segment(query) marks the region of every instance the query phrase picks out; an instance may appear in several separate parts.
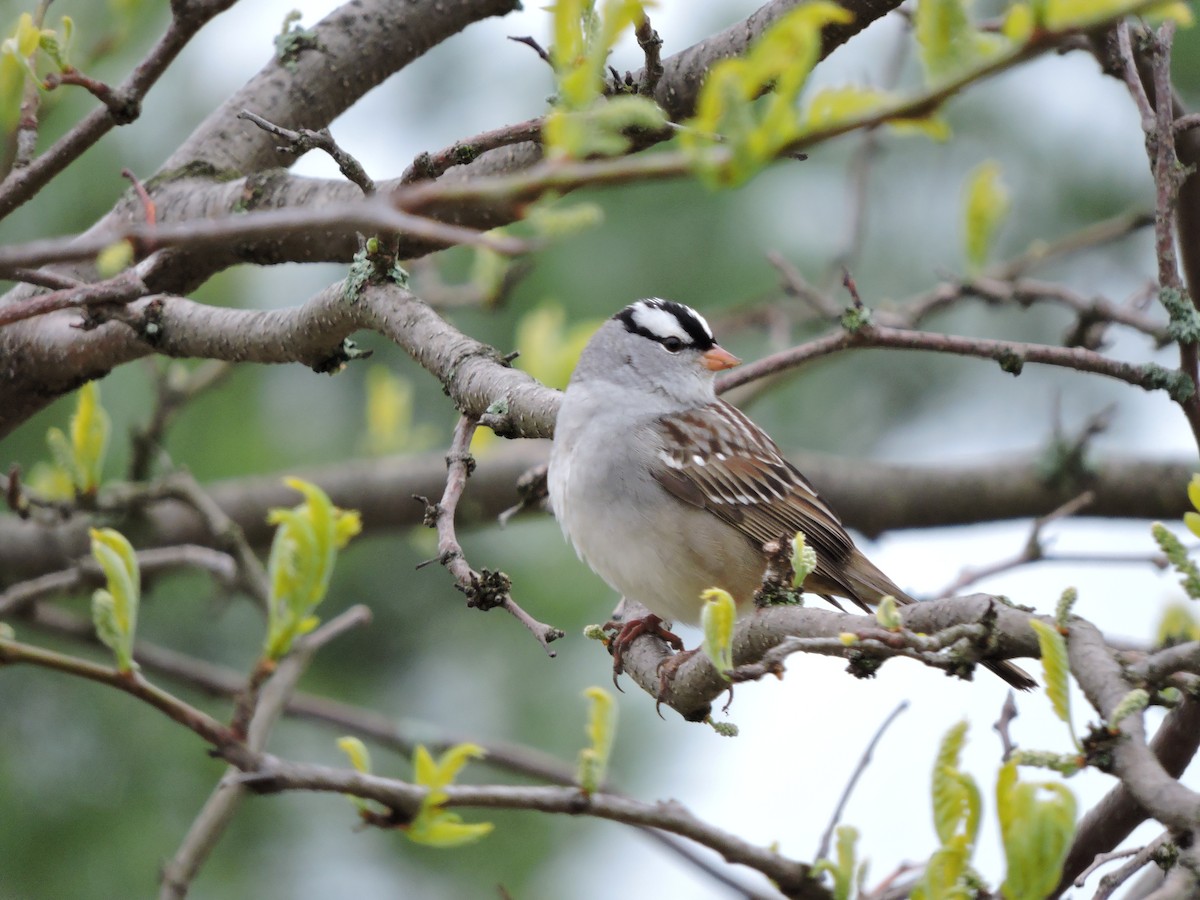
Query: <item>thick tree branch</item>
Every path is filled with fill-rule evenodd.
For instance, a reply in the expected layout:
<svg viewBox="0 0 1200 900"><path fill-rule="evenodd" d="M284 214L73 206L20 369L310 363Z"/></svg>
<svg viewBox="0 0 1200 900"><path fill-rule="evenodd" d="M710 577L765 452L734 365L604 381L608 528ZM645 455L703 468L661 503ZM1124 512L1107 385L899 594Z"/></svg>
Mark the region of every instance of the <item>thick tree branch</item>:
<svg viewBox="0 0 1200 900"><path fill-rule="evenodd" d="M1088 488L1096 494L1087 514L1111 518L1175 519L1187 505L1185 489L1195 464L1111 458L1090 463L1088 472L1048 480L1044 461L1036 457L987 461L961 467L932 467L882 463L817 454L792 454L792 459L851 527L872 536L890 531L1043 516ZM421 514L411 495L437 496L444 485L445 463L441 454L348 462L294 473L321 486L338 506L361 510L367 534L421 525ZM0 586L72 567L75 560L88 553L87 515L49 525L0 515ZM546 459L546 445L523 441L500 446L481 458L471 482L471 505L459 514L463 524L487 524L518 501L515 484L521 475ZM206 491L255 546L266 546L272 534L264 516L268 508L287 506L294 499L277 475L233 479L206 485ZM171 499L145 506L144 521L132 536L139 548L186 543L213 544L213 534L192 508Z"/></svg>
<svg viewBox="0 0 1200 900"><path fill-rule="evenodd" d="M922 652L911 653L907 642L898 637L894 647L887 646L874 617L813 607L783 606L757 610L742 617L735 627L733 650L735 666L762 661L771 651L793 638L803 638L806 643L796 649L855 660L881 660L901 654L925 659ZM901 607L906 629L914 633L930 636L966 625L981 625L988 634L982 635L975 649L991 659L1038 656L1036 636L1027 623L1031 614L1000 604L984 594L961 598L933 601ZM645 636L636 639L623 657L626 671L643 689L690 721L704 720L710 713L710 704L730 689L729 685L704 654L696 654L676 668L665 696L659 696L660 682L659 664L670 655L664 644L655 637ZM843 633L875 634L873 646L847 647L839 638ZM963 656L956 664L959 668L973 660Z"/></svg>
<svg viewBox="0 0 1200 900"><path fill-rule="evenodd" d="M649 803L600 792L587 796L576 788L556 787L465 786L446 787L447 807L461 808L530 810L554 814L585 815L656 829L686 837L721 854L729 862L747 865L770 877L788 897L828 899L829 893L809 877L810 868L701 821L675 801ZM384 804L402 817L415 815L426 789L393 779L358 772L290 762L264 755L261 766L248 770L244 782L259 793L273 793L286 790L303 790L352 794Z"/></svg>

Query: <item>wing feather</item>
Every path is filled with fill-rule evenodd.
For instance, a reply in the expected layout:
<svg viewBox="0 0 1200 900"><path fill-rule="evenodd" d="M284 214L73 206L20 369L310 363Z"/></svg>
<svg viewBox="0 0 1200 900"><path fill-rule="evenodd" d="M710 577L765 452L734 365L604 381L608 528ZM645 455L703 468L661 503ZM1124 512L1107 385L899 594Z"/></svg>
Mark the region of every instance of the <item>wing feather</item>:
<svg viewBox="0 0 1200 900"><path fill-rule="evenodd" d="M756 546L801 530L818 555L818 575L822 581L843 588L852 599L856 592L837 574L855 551L853 543L838 517L819 496L809 481L783 456L777 444L742 413L722 400L702 409L666 416L657 421L661 431L661 466L654 475L674 496L694 506L704 508L734 527ZM714 434L713 419L720 426Z"/></svg>

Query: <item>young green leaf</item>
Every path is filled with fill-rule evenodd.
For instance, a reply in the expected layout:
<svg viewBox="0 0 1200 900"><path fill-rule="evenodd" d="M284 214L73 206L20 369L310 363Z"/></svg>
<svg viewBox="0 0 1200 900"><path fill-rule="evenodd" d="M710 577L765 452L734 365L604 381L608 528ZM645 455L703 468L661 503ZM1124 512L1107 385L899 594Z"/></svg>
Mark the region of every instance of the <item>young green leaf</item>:
<svg viewBox="0 0 1200 900"><path fill-rule="evenodd" d="M997 230L1010 209L1010 195L1001 178L1000 167L996 162L988 160L976 167L968 177L965 190L964 234L966 255L969 268L973 273L979 271L987 261Z"/></svg>
<svg viewBox="0 0 1200 900"><path fill-rule="evenodd" d="M89 529L92 554L99 564L106 577L106 588L98 589L93 594L93 618L99 639L114 652L119 672L129 673L137 667L133 657L133 647L140 596L140 572L135 552L123 535L112 528Z"/></svg>
<svg viewBox="0 0 1200 900"><path fill-rule="evenodd" d="M1150 695L1148 691L1138 688L1128 692L1114 708L1106 724L1110 731L1118 732L1120 723L1126 718L1143 710L1149 705Z"/></svg>
<svg viewBox="0 0 1200 900"><path fill-rule="evenodd" d="M557 304L545 304L524 314L518 321L516 329L516 344L521 353L518 362L521 368L549 387L564 388L587 341L600 323L592 319L567 327L565 310Z"/></svg>
<svg viewBox="0 0 1200 900"><path fill-rule="evenodd" d="M930 82L940 82L981 63L1005 49L1008 43L1004 38L979 31L971 24L968 0L918 0L915 16L915 29L922 62Z"/></svg>
<svg viewBox="0 0 1200 900"><path fill-rule="evenodd" d="M1073 606L1077 602L1078 596L1077 588L1072 587L1067 587L1062 593L1056 608L1055 619L1055 623L1060 632L1065 631L1069 625L1070 612Z"/></svg>
<svg viewBox="0 0 1200 900"><path fill-rule="evenodd" d="M577 782L584 793L590 795L599 790L605 779L608 763L615 737L617 714L617 708L610 693L599 687L590 687L584 691L584 695L590 702L586 732L589 744L579 752Z"/></svg>
<svg viewBox="0 0 1200 900"><path fill-rule="evenodd" d="M91 380L80 389L78 404L70 423L71 443L76 466L82 480L79 486L81 492L87 494L95 493L101 481L101 471L105 457L111 427L109 417L100 403L100 390L97 382Z"/></svg>
<svg viewBox="0 0 1200 900"><path fill-rule="evenodd" d="M1151 528L1153 538L1178 574L1183 577L1180 583L1188 597L1194 600L1200 599L1200 568L1189 556L1187 550L1176 535L1159 522L1154 522Z"/></svg>
<svg viewBox="0 0 1200 900"><path fill-rule="evenodd" d="M1074 738L1070 712L1069 675L1069 664L1065 639L1058 629L1038 619L1030 619L1030 625L1037 634L1047 693L1055 713L1061 720L1068 724Z"/></svg>
<svg viewBox="0 0 1200 900"><path fill-rule="evenodd" d="M444 789L450 785L469 760L482 758L486 752L477 745L466 743L449 748L435 761L423 745L416 745L413 758L414 778L417 785L428 788L418 813L403 831L412 842L439 848L451 848L479 840L493 829L493 823L463 823L461 817L444 809L442 805L448 797Z"/></svg>
<svg viewBox="0 0 1200 900"><path fill-rule="evenodd" d="M802 127L795 103L818 57L822 30L827 25L852 21L852 14L838 4L817 0L799 6L779 18L759 39L744 57L720 61L711 69L698 98L696 113L681 137L681 147L694 158L700 175L713 187L734 186L748 179L802 134ZM709 158L710 151L718 144L730 153L730 159L714 164ZM758 101L769 90L770 95Z"/></svg>
<svg viewBox="0 0 1200 900"><path fill-rule="evenodd" d="M1168 605L1164 610L1156 632L1155 645L1161 647L1183 643L1189 641L1200 640L1200 623L1188 604L1179 602Z"/></svg>
<svg viewBox="0 0 1200 900"><path fill-rule="evenodd" d="M360 773L368 774L372 771L369 752L366 746L359 738L351 736L343 736L337 740L337 745L347 756L353 768Z"/></svg>
<svg viewBox="0 0 1200 900"><path fill-rule="evenodd" d="M128 240L119 240L106 247L97 254L96 261L96 267L99 274L104 278L111 278L127 268L133 261L135 257L135 250L133 244Z"/></svg>
<svg viewBox="0 0 1200 900"><path fill-rule="evenodd" d="M404 830L405 835L414 843L441 849L449 849L476 842L494 830L494 823L489 822L471 823L464 823L459 815L440 809L437 813L418 815Z"/></svg>
<svg viewBox="0 0 1200 900"><path fill-rule="evenodd" d="M358 512L341 510L333 506L326 494L317 486L296 478L287 478L284 483L305 495L305 502L291 509L272 509L268 515L268 522L277 525L268 560L269 595L268 600L268 627L263 649L267 659L277 660L287 653L295 639L316 627L318 620L311 613L325 597L338 551L362 528Z"/></svg>
<svg viewBox="0 0 1200 900"><path fill-rule="evenodd" d="M1033 4L1028 3L1014 3L1007 11L1001 27L1001 33L1013 43L1025 43L1030 38L1034 31L1035 21Z"/></svg>
<svg viewBox="0 0 1200 900"><path fill-rule="evenodd" d="M889 631L898 631L903 625L903 621L900 615L898 604L895 597L889 594L882 597L875 611L875 617L878 624Z"/></svg>
<svg viewBox="0 0 1200 900"><path fill-rule="evenodd" d="M817 567L818 559L815 549L807 543L804 533L798 531L792 540L792 549L791 562L794 574L792 586L797 591L801 590L806 579Z"/></svg>
<svg viewBox="0 0 1200 900"><path fill-rule="evenodd" d="M967 897L964 880L978 833L981 810L981 796L974 779L959 768L959 760L969 723L961 720L948 731L941 742L933 770L931 788L935 829L942 846L931 856L920 883L911 895L918 900Z"/></svg>
<svg viewBox="0 0 1200 900"><path fill-rule="evenodd" d="M368 369L365 382L366 410L365 447L368 453L374 455L425 450L432 446L436 439L436 429L428 423L421 423L415 414L414 391L411 382L396 375L383 365L373 365Z"/></svg>
<svg viewBox="0 0 1200 900"><path fill-rule="evenodd" d="M1070 790L1061 784L1053 782L1038 783L1022 782L1018 779L1016 762L1010 760L1000 770L996 786L997 808L1007 865L1006 876L1001 889L1006 900L1041 900L1052 893L1060 878L1063 864L1075 831L1076 802Z"/></svg>
<svg viewBox="0 0 1200 900"><path fill-rule="evenodd" d="M956 724L946 733L939 748L932 779L932 795L935 829L942 844L948 844L955 835L963 834L970 845L974 844L979 822L980 798L977 786L969 774L961 772L958 766L960 753L965 741L968 724L965 720Z"/></svg>
<svg viewBox="0 0 1200 900"><path fill-rule="evenodd" d="M1193 16L1185 3L1166 3L1156 5L1150 10L1144 10L1144 3L1137 0L1045 0L1045 12L1044 25L1052 30L1084 29L1102 20L1114 18L1124 12L1132 13L1143 11L1150 15L1154 13L1176 19L1181 25L1191 24Z"/></svg>
<svg viewBox="0 0 1200 900"><path fill-rule="evenodd" d="M702 592L701 597L704 602L701 621L704 636L702 644L705 654L724 678L728 679L726 672L733 668L732 640L734 624L736 617L736 605L731 595L725 590L718 588L710 588Z"/></svg>
<svg viewBox="0 0 1200 900"><path fill-rule="evenodd" d="M344 736L337 740L338 747L347 755L353 768L357 771L368 775L371 770L369 752L361 740L352 736ZM368 813L372 808L370 803L363 798L351 794L347 796L361 813Z"/></svg>
<svg viewBox="0 0 1200 900"><path fill-rule="evenodd" d="M841 124L851 122L884 109L898 100L887 92L876 89L854 86L823 88L813 94L803 118L803 132L829 129ZM934 140L943 141L950 137L950 129L944 119L932 114L922 118L890 118L887 123L898 134L922 134Z"/></svg>
<svg viewBox="0 0 1200 900"><path fill-rule="evenodd" d="M836 829L836 861L825 859L819 860L814 867L815 873L828 872L834 879L833 893L834 900L849 900L853 896L859 868L856 859L856 848L859 832L851 826L842 825Z"/></svg>
<svg viewBox="0 0 1200 900"><path fill-rule="evenodd" d="M641 0L606 0L598 12L594 0L556 0L552 8L554 41L549 55L556 75L557 93L555 108L547 115L543 128L543 142L548 158L580 158L592 155L610 155L624 152L630 146L625 130L639 128L658 129L666 123L665 115L651 99L639 96L604 97L605 75L608 56L621 34L644 20L645 14Z"/></svg>

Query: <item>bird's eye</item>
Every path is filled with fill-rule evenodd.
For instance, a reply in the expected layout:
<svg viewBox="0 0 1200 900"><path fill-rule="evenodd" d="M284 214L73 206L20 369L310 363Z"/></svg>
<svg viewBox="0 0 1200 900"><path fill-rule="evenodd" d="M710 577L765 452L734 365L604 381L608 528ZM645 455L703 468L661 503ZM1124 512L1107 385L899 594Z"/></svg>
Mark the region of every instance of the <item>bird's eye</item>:
<svg viewBox="0 0 1200 900"><path fill-rule="evenodd" d="M662 345L670 352L675 353L681 350L685 343L679 338L675 336L667 336L662 341Z"/></svg>

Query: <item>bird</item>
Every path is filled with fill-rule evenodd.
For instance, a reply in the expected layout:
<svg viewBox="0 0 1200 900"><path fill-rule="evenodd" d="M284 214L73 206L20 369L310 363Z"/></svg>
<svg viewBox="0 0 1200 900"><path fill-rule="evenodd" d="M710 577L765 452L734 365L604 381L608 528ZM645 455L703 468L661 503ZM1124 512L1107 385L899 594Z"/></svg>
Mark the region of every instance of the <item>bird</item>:
<svg viewBox="0 0 1200 900"><path fill-rule="evenodd" d="M801 531L818 561L802 588L827 599L843 598L868 611L889 594L900 604L916 603L857 548L838 516L766 432L736 407L716 396L715 375L742 362L718 343L704 317L689 306L657 297L632 302L602 324L585 345L560 403L546 477L550 506L581 559L619 594L646 607L652 614L626 623L613 642L616 673L621 669L621 653L641 632L654 632L680 650L683 643L662 624L668 622L699 623L705 589L719 586L733 595L741 616L760 586L768 560L763 545ZM1036 684L1023 670L1006 660L983 663L1015 688L1027 690Z"/></svg>

